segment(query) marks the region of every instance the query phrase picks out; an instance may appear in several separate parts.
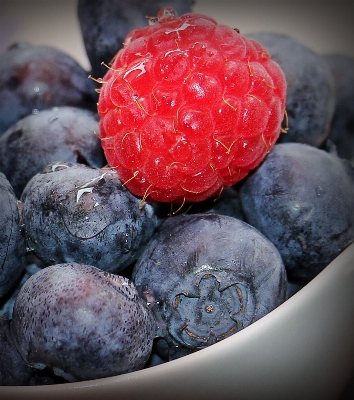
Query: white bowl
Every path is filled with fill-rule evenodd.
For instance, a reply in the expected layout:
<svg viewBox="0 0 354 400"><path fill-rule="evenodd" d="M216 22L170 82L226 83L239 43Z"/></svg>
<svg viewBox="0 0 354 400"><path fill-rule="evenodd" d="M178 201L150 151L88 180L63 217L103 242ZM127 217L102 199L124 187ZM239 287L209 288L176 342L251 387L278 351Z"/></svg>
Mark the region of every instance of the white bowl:
<svg viewBox="0 0 354 400"><path fill-rule="evenodd" d="M317 276L301 290L269 314L231 337L198 352L167 363L135 372L113 377L77 383L69 383L44 386L20 387L0 387L0 395L2 399L65 400L117 399L122 400L182 400L248 399L297 400L338 399L351 375L354 370L354 243L346 249Z"/></svg>
<svg viewBox="0 0 354 400"><path fill-rule="evenodd" d="M268 315L236 334L206 349L174 361L147 369L114 377L82 382L57 385L29 387L0 387L0 398L6 400L64 400L114 399L119 400L200 400L218 399L225 400L265 399L277 400L338 399L354 369L354 244L352 244L323 271L304 288ZM233 0L196 0L195 11L210 15L218 21L240 29L243 34L260 30L271 30L291 35L320 53L331 52L342 52L354 56L354 47L351 39L354 33L353 19L354 3L333 1L324 2L312 1L301 2L278 0L257 1ZM53 45L67 52L87 67L88 63L75 16L76 1L49 2L10 0L0 0L0 52L16 40L26 40L34 44Z"/></svg>

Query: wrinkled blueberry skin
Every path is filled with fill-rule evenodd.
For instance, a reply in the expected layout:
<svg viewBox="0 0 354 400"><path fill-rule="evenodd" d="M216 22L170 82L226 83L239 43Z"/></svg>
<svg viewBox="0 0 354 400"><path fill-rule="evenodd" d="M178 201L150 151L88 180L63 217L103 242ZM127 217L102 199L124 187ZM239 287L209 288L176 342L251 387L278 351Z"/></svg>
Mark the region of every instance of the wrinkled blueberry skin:
<svg viewBox="0 0 354 400"><path fill-rule="evenodd" d="M92 265L109 272L116 272L121 271L135 261L146 243L154 232L157 225L157 221L152 206L142 202L134 196L123 186L114 170L110 169L95 169L82 164L58 162L48 165L43 171L32 178L26 187L21 198L23 205L22 214L28 248L32 250L38 258L48 265L75 261L80 263Z"/></svg>
<svg viewBox="0 0 354 400"><path fill-rule="evenodd" d="M0 365L0 386L11 386L34 385L34 371L22 358L13 342L10 331L10 320L0 318L0 346L1 350Z"/></svg>
<svg viewBox="0 0 354 400"><path fill-rule="evenodd" d="M71 381L94 379L130 372L144 367L151 353L152 344L156 331L156 325L152 314L138 294L132 282L121 276L110 274L91 266L73 263L50 266L41 270L29 278L20 291L16 300L10 329L16 347L27 364L38 369L51 368L55 374Z"/></svg>
<svg viewBox="0 0 354 400"><path fill-rule="evenodd" d="M232 335L264 316L287 299L287 279L283 262L275 246L254 228L242 221L232 217L210 213L171 217L164 222L148 244L133 269L132 278L141 297L145 298L155 315L159 326L156 350L164 359L171 360L201 349Z"/></svg>
<svg viewBox="0 0 354 400"><path fill-rule="evenodd" d="M21 217L19 208L20 204L9 182L6 178L4 174L0 173L0 256L0 298L4 296L13 288L20 277L26 266L26 261L25 257L26 251L24 232L22 228Z"/></svg>
<svg viewBox="0 0 354 400"><path fill-rule="evenodd" d="M288 120L288 131L279 136L278 143L291 142L297 142L304 143L319 147L328 139L330 123L334 112L335 96L333 79L328 67L321 56L308 47L289 36L282 34L270 32L258 32L246 36L256 40L266 47L273 60L279 64L284 73L287 83L286 109ZM285 120L282 127L286 126Z"/></svg>
<svg viewBox="0 0 354 400"><path fill-rule="evenodd" d="M240 191L242 205L247 222L254 226L273 242L282 256L289 278L307 282L313 278L321 271L345 248L354 241L354 171L349 161L315 147L298 143L282 143L275 146L258 169L244 181Z"/></svg>
<svg viewBox="0 0 354 400"><path fill-rule="evenodd" d="M107 72L107 68L101 64L102 62L109 64L117 52L123 47L124 39L131 30L148 25L148 21L147 17L154 17L161 8L167 6L173 7L180 15L191 11L195 0L88 0L79 0L77 11L82 35L87 54L92 68L92 75L96 78L102 78Z"/></svg>
<svg viewBox="0 0 354 400"><path fill-rule="evenodd" d="M14 189L16 196L20 197L25 186L32 177L50 163L57 161L77 162L98 168L103 167L106 163L100 140L95 133L99 134L97 114L91 111L75 107L64 106L55 107L41 111L37 114L27 116L19 120L0 137L0 171L4 173Z"/></svg>
<svg viewBox="0 0 354 400"><path fill-rule="evenodd" d="M329 67L332 73L334 79L336 92L336 101L334 115L331 122L329 138L332 140L336 147L339 156L350 160L354 166L354 58L346 55L336 54L327 54L323 56L323 58Z"/></svg>
<svg viewBox="0 0 354 400"><path fill-rule="evenodd" d="M4 53L0 55L0 135L17 121L27 115L49 107L65 105L85 108L95 111L98 95L95 91L96 83L88 78L88 72L67 54L55 48L44 46L38 46L25 43L20 43L12 46Z"/></svg>

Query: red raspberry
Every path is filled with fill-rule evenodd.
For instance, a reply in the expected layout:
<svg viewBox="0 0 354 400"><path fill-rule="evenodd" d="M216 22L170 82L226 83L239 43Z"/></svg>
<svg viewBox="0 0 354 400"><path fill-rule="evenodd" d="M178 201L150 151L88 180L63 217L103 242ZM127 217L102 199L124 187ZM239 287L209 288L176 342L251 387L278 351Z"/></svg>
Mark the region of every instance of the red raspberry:
<svg viewBox="0 0 354 400"><path fill-rule="evenodd" d="M285 110L286 83L283 72L260 43L241 36L239 32L204 15L189 13L178 17L172 8L167 7L160 10L156 19L151 19L149 25L133 30L127 35L124 47L117 54L102 81L98 106L102 144L108 162L131 192L145 200L178 203L200 201L220 193L223 187L233 185L244 177L262 161L276 141L280 133Z"/></svg>

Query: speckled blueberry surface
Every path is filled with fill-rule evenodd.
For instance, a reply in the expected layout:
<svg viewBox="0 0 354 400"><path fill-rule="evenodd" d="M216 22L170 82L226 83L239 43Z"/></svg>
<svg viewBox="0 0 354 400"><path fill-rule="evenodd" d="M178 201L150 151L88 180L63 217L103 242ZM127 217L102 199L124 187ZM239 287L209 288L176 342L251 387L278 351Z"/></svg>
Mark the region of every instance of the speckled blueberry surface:
<svg viewBox="0 0 354 400"><path fill-rule="evenodd" d="M53 372L69 381L92 379L125 373L142 368L149 358L155 333L155 321L145 303L139 296L133 284L126 278L104 272L94 267L75 263L68 263L48 267L38 272L26 281L16 300L10 330L17 349L27 364L38 369L51 368Z"/></svg>
<svg viewBox="0 0 354 400"><path fill-rule="evenodd" d="M82 164L72 163L55 163L49 165L40 173L34 176L27 185L21 198L23 205L23 220L28 248L34 251L38 258L48 265L74 261L91 265L110 272L118 272L134 262L155 230L157 222L152 206L142 202L134 196L123 186L114 170L108 169L95 169Z"/></svg>

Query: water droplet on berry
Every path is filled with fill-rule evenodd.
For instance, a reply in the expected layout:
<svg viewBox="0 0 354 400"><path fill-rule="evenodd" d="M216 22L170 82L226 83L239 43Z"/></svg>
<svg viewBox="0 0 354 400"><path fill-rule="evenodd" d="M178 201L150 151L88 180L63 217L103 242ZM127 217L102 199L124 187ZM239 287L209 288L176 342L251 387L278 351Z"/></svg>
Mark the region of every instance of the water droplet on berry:
<svg viewBox="0 0 354 400"><path fill-rule="evenodd" d="M46 366L44 363L36 362L38 363L33 363L32 366L37 369L40 370L44 369Z"/></svg>
<svg viewBox="0 0 354 400"><path fill-rule="evenodd" d="M319 185L316 189L316 193L318 197L322 197L324 195L324 191L322 187L320 186Z"/></svg>
<svg viewBox="0 0 354 400"><path fill-rule="evenodd" d="M175 17L179 16L178 15L177 11L172 7L164 7L160 9L157 15L157 17L159 22L166 18Z"/></svg>
<svg viewBox="0 0 354 400"><path fill-rule="evenodd" d="M157 23L158 21L157 17L149 17L148 21L149 25L153 25Z"/></svg>

